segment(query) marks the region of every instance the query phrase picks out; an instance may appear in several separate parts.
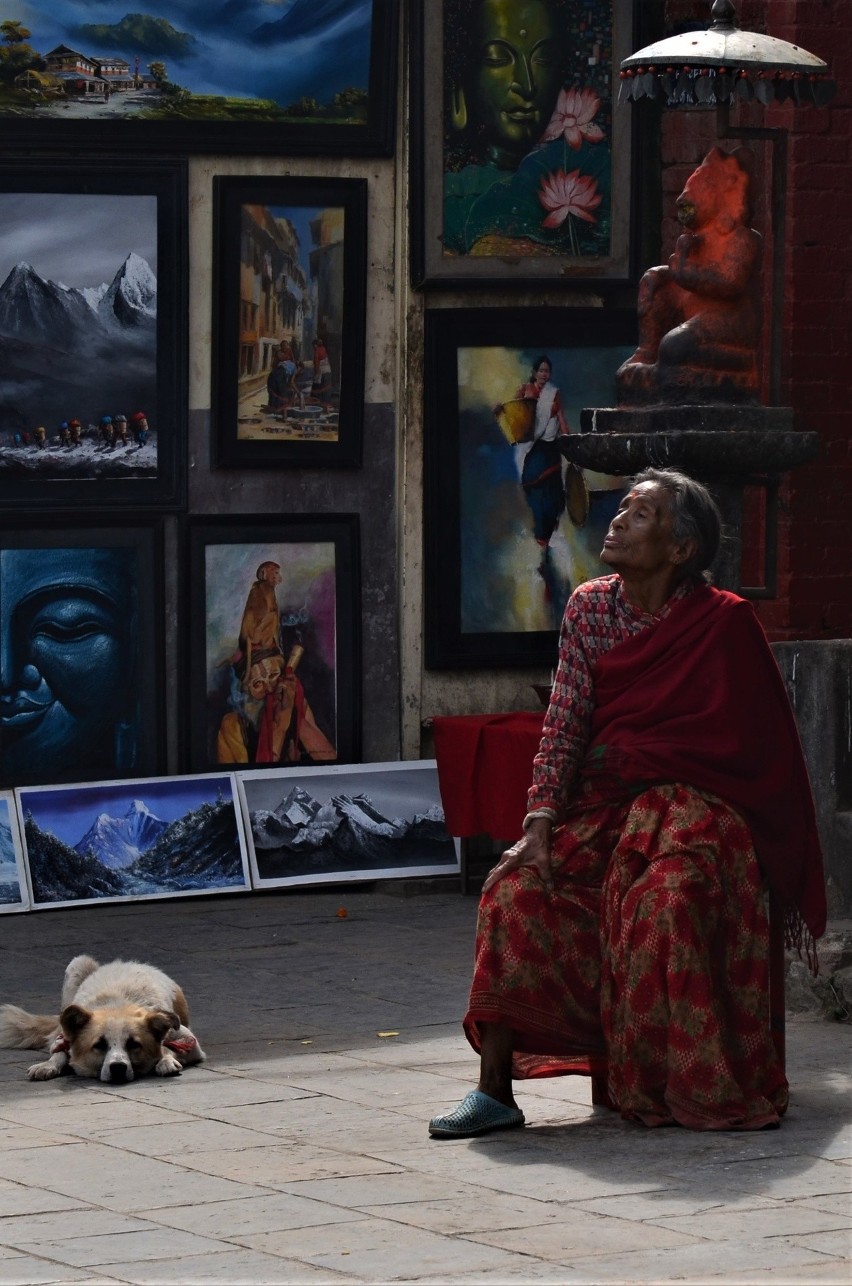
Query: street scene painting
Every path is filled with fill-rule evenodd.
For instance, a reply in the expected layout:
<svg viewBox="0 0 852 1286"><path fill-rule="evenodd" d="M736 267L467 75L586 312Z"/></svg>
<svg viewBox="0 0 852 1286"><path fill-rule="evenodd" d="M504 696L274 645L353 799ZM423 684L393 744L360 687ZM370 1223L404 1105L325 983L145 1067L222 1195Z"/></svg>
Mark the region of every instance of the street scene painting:
<svg viewBox="0 0 852 1286"><path fill-rule="evenodd" d="M32 890L33 907L77 905L235 891L249 887L246 847L235 785L230 774L215 774L18 790L18 806Z"/></svg>
<svg viewBox="0 0 852 1286"><path fill-rule="evenodd" d="M262 463L356 464L360 457L363 375L365 188L360 180L323 181L296 179L249 180L226 177L215 180L217 215L217 284L214 308L214 347L217 354L213 408L218 462L227 465Z"/></svg>
<svg viewBox="0 0 852 1286"><path fill-rule="evenodd" d="M257 888L456 873L460 868L458 846L446 831L434 759L328 768L279 769L272 773L243 772L237 775L248 837L253 886Z"/></svg>
<svg viewBox="0 0 852 1286"><path fill-rule="evenodd" d="M250 284L252 303L257 299L257 339L252 343L242 340L239 353L240 402L237 435L240 440L262 439L265 434L281 435L282 440L337 442L339 430L341 360L343 325L344 210L340 207L244 206L242 211L243 229L241 276ZM249 303L241 298L241 310Z"/></svg>
<svg viewBox="0 0 852 1286"><path fill-rule="evenodd" d="M321 519L307 525L289 520L252 531L250 519L229 524L193 524L192 577L197 596L193 612L192 677L193 764L195 768L342 762L354 758L355 734L354 722L357 642L354 605L352 525L347 520Z"/></svg>
<svg viewBox="0 0 852 1286"><path fill-rule="evenodd" d="M13 791L0 792L0 913L24 910L29 908L29 898L24 868L23 852L20 839Z"/></svg>
<svg viewBox="0 0 852 1286"><path fill-rule="evenodd" d="M141 503L170 497L182 429L179 388L183 372L175 306L180 290L175 244L179 237L175 171L146 174L144 164L98 172L81 162L79 166L58 163L0 170L0 497L19 503L45 498L72 505L133 497ZM160 289L160 274L165 273L166 291Z"/></svg>

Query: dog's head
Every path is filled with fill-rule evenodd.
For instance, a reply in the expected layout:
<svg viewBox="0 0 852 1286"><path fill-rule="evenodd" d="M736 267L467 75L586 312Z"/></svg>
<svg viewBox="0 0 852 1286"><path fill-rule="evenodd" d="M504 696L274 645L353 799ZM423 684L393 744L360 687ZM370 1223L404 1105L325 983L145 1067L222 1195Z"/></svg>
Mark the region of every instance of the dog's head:
<svg viewBox="0 0 852 1286"><path fill-rule="evenodd" d="M69 1044L70 1065L78 1076L96 1078L106 1083L123 1084L152 1071L163 1056L162 1043L168 1032L180 1026L180 1019L173 1011L148 1009L130 1004L87 1010L76 1004L70 1004L60 1014L60 1024Z"/></svg>

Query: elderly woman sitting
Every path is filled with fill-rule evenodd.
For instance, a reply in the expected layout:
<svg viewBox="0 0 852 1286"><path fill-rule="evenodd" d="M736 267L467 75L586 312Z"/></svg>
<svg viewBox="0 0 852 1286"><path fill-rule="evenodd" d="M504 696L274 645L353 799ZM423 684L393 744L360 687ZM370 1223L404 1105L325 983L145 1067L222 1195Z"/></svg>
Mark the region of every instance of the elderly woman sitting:
<svg viewBox="0 0 852 1286"><path fill-rule="evenodd" d="M674 470L648 470L635 480L611 525L600 557L615 573L579 586L567 603L560 639L558 667L534 768L523 838L505 852L485 882L479 915L474 976L464 1030L481 1057L480 1084L453 1110L429 1122L433 1137L464 1137L525 1124L511 1085L517 1079L576 1073L594 1077L596 1099L647 1125L677 1124L695 1129L757 1129L778 1124L787 1105L788 1085L770 1035L768 1016L768 934L764 881L785 908L788 941L817 938L826 926L822 861L807 773L784 684L750 603L709 585L704 575L721 541L718 509L704 487Z"/></svg>

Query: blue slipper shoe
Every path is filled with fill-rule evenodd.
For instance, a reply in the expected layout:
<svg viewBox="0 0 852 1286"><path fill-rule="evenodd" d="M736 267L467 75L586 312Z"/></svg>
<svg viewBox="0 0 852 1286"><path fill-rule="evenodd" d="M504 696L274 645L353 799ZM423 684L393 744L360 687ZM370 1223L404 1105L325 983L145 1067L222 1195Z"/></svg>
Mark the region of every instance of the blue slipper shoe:
<svg viewBox="0 0 852 1286"><path fill-rule="evenodd" d="M461 1138L478 1136L493 1131L523 1126L525 1122L524 1113L518 1109L510 1107L477 1090L469 1092L458 1106L447 1114L433 1118L429 1124L429 1135L440 1138Z"/></svg>

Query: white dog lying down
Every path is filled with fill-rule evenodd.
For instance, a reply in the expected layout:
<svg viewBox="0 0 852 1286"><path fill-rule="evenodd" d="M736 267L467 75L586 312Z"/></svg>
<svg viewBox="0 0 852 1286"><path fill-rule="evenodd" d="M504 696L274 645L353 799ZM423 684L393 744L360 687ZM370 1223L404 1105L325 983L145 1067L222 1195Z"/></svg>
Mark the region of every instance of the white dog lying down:
<svg viewBox="0 0 852 1286"><path fill-rule="evenodd" d="M117 960L102 966L90 956L82 955L73 958L65 972L59 1016L35 1015L11 1004L0 1006L0 1048L46 1049L50 1058L29 1067L27 1075L32 1080L46 1080L58 1076L69 1067L79 1076L97 1078L106 1083L123 1084L152 1071L161 1076L180 1074L184 1066L204 1061L206 1057L189 1027L189 1011L182 989L161 970L141 962Z"/></svg>

